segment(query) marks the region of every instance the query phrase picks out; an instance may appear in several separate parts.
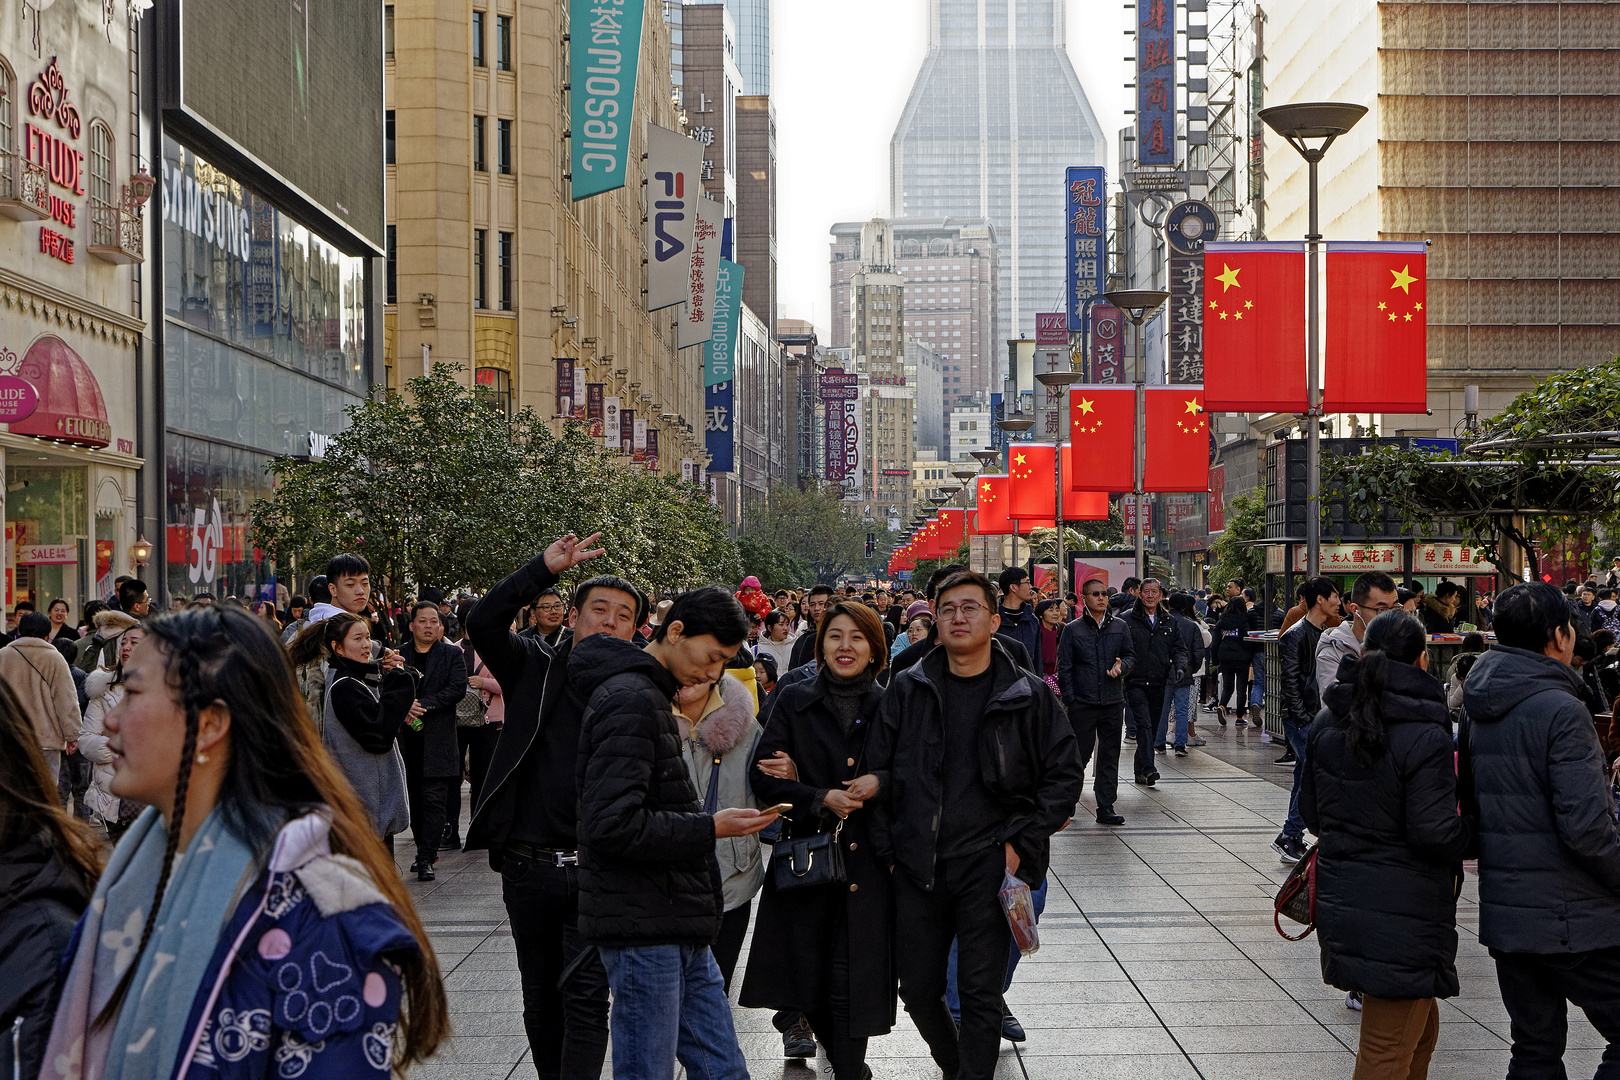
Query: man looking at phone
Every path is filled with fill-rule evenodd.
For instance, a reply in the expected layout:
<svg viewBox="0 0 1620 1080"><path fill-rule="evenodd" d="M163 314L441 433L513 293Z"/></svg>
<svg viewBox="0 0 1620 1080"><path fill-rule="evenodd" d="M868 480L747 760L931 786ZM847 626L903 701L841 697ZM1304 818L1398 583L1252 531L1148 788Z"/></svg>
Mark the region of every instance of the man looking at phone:
<svg viewBox="0 0 1620 1080"><path fill-rule="evenodd" d="M1074 733L1050 689L992 641L998 625L996 587L982 575L963 570L942 581L935 600L939 648L893 678L869 741L869 762L879 781L872 822L873 849L894 874L896 963L902 1000L944 1074L964 1080L989 1080L996 1069L1004 1011L1002 996L1011 938L998 896L1006 873L1038 886L1047 873L1051 836L1069 821L1083 781ZM957 942L960 1035L944 1002L948 958L953 937Z"/></svg>

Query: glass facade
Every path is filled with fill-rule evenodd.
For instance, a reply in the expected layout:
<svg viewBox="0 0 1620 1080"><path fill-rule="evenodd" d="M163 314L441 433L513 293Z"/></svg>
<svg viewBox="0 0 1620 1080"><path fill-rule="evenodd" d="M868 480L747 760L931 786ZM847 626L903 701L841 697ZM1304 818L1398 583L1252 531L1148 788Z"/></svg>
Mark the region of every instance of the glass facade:
<svg viewBox="0 0 1620 1080"><path fill-rule="evenodd" d="M365 259L345 254L194 153L166 137L161 189L166 505L166 596L189 596L201 592L250 598L274 571L251 547L251 504L271 492L266 467L272 455L308 454L320 435L331 435L347 425L344 409L361 401L372 383L366 346L366 304L370 290Z"/></svg>
<svg viewBox="0 0 1620 1080"><path fill-rule="evenodd" d="M892 208L897 218L984 217L995 225L1000 257L999 323L1003 337L1033 336L1036 312L1064 310L1064 170L1069 166L1105 164L1108 146L1069 59L1064 40L1064 12L1061 0L929 0L930 45L891 143Z"/></svg>

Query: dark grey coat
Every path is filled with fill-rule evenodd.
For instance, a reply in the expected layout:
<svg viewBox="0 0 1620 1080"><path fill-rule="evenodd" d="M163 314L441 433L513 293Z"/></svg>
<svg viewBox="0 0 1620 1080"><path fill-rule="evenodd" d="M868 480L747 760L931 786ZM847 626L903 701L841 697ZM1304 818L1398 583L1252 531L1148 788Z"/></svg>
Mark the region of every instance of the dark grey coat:
<svg viewBox="0 0 1620 1080"><path fill-rule="evenodd" d="M401 745L419 742L422 756L422 775L431 779L461 776L460 756L456 732L456 706L466 693L468 680L464 655L460 648L440 639L428 652L422 675L417 685L416 698L426 710L419 733L407 727L398 735ZM414 644L407 642L404 649L415 649Z"/></svg>
<svg viewBox="0 0 1620 1080"><path fill-rule="evenodd" d="M1511 952L1568 953L1620 946L1620 832L1602 755L1590 714L1579 698L1579 679L1572 668L1540 653L1493 644L1471 669L1464 684L1464 703L1469 718L1465 752L1479 821L1480 939L1485 946Z"/></svg>

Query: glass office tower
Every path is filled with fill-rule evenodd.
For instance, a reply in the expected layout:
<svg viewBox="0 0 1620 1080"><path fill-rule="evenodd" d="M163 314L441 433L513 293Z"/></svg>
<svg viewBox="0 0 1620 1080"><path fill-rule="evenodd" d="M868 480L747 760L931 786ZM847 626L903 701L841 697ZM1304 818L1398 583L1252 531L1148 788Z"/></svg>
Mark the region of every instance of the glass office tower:
<svg viewBox="0 0 1620 1080"><path fill-rule="evenodd" d="M1068 166L1106 164L1105 138L1065 50L1064 0L928 0L929 48L891 143L891 198L894 217L983 217L995 224L1001 255L1000 328L1005 337L1034 336L1036 312L1064 310L1064 171Z"/></svg>

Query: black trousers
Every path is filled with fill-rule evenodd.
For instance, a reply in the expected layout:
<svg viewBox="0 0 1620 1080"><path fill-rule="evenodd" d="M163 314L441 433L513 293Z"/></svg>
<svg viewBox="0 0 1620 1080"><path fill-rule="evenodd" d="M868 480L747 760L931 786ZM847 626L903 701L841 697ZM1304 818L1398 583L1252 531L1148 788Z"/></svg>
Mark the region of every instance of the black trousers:
<svg viewBox="0 0 1620 1080"><path fill-rule="evenodd" d="M1098 812L1112 811L1117 798L1120 748L1122 744L1124 704L1088 705L1070 702L1067 713L1079 741L1082 770L1089 763L1095 746L1097 762L1093 786Z"/></svg>
<svg viewBox="0 0 1620 1080"><path fill-rule="evenodd" d="M868 1037L850 1035L851 1010L847 905L839 902L835 907L828 982L829 1000L828 1007L809 1012L806 1016L833 1069L835 1080L860 1080L864 1077Z"/></svg>
<svg viewBox="0 0 1620 1080"><path fill-rule="evenodd" d="M1246 661L1240 665L1230 665L1223 663L1219 670L1219 688L1218 703L1224 707L1236 692L1236 699L1232 706L1240 713L1246 711L1248 700L1248 676L1251 665Z"/></svg>
<svg viewBox="0 0 1620 1080"><path fill-rule="evenodd" d="M459 777L423 777L422 740L418 738L400 738L399 744L405 764L410 821L419 863L429 866L437 859L445 825L448 791L452 782L459 790Z"/></svg>
<svg viewBox="0 0 1620 1080"><path fill-rule="evenodd" d="M1134 769L1136 777L1146 776L1157 771L1154 756L1154 743L1157 737L1158 722L1162 713L1166 690L1165 684L1161 682L1127 686L1127 697L1130 719L1136 738Z"/></svg>
<svg viewBox="0 0 1620 1080"><path fill-rule="evenodd" d="M1620 1079L1620 947L1566 954L1531 954L1503 952L1493 948L1489 951L1496 964L1499 986L1510 1020L1512 1043L1507 1080L1565 1080L1563 1060L1567 1038L1567 1002L1577 1005L1608 1043L1594 1080Z"/></svg>
<svg viewBox="0 0 1620 1080"><path fill-rule="evenodd" d="M480 727L457 727L458 760L468 779L470 787L470 811L476 811L485 779L492 761L500 730L498 726L486 724ZM447 788L446 820L456 838L460 836L459 823L461 812L461 792L460 777L455 777Z"/></svg>
<svg viewBox="0 0 1620 1080"><path fill-rule="evenodd" d="M711 950L722 975L725 989L728 995L734 973L751 918L752 899L724 913L718 937Z"/></svg>
<svg viewBox="0 0 1620 1080"><path fill-rule="evenodd" d="M971 854L937 861L932 889L921 888L902 867L894 872L895 946L900 996L939 1068L961 1080L990 1080L995 1071L1001 1042L1003 993L1011 936L998 896L1006 864L1001 845ZM959 1027L953 1021L945 1000L948 960L953 937L958 947L957 982L962 1013Z"/></svg>
<svg viewBox="0 0 1620 1080"><path fill-rule="evenodd" d="M577 931L578 899L577 868L559 867L507 853L502 862L502 893L510 921L522 984L524 1025L538 1074L544 1080L600 1076L608 1044L609 992L606 973L595 950L585 947Z"/></svg>

